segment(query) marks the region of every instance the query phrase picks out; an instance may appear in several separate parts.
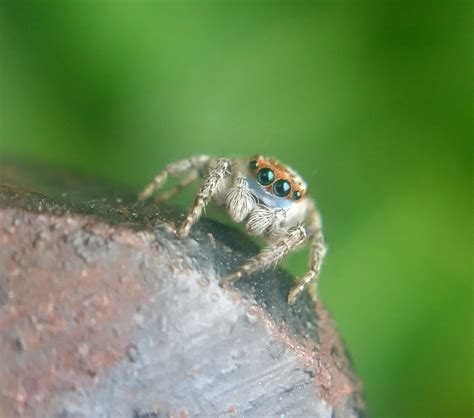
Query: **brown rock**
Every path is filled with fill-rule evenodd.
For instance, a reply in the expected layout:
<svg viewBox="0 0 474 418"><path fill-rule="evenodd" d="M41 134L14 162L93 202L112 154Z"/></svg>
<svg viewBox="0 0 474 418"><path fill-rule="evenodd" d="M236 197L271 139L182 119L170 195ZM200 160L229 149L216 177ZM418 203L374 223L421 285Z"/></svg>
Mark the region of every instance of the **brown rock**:
<svg viewBox="0 0 474 418"><path fill-rule="evenodd" d="M265 272L240 281L233 290L219 287L219 278L256 252L256 248L244 235L204 218L186 239L178 239L173 232L173 224L180 219L179 212L169 207L136 203L133 195L114 193L91 180L73 177L69 173L6 161L2 166L0 193L0 417L125 417L130 418L218 416L359 417L364 416L359 385L353 375L343 347L326 310L305 294L293 307L286 304L286 298L292 278L280 270Z"/></svg>

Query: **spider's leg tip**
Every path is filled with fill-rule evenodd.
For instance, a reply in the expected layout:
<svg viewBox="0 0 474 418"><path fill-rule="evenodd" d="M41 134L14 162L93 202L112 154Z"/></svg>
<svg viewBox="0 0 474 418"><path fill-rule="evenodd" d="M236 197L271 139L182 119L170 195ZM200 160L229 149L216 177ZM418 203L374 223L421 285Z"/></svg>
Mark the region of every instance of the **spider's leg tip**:
<svg viewBox="0 0 474 418"><path fill-rule="evenodd" d="M221 281L220 279L219 285L222 287L225 287L230 285L234 282L238 280L242 277L242 273L240 272L233 272L224 277Z"/></svg>
<svg viewBox="0 0 474 418"><path fill-rule="evenodd" d="M287 301L289 305L293 305L296 300L296 297L290 292L288 296Z"/></svg>

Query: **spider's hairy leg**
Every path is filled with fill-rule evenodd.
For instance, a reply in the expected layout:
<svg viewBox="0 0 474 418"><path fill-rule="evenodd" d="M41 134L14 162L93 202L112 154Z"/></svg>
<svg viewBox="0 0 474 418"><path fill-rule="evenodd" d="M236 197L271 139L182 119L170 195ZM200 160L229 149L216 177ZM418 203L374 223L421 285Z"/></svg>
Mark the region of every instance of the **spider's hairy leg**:
<svg viewBox="0 0 474 418"><path fill-rule="evenodd" d="M191 170L187 176L180 180L178 184L169 190L163 192L158 195L155 199L156 202L162 202L172 198L178 194L178 192L182 190L197 179L199 176L199 171L197 168Z"/></svg>
<svg viewBox="0 0 474 418"><path fill-rule="evenodd" d="M139 200L142 201L152 196L153 193L164 185L170 175L175 176L179 175L188 171L191 171L197 177L200 171L211 161L211 157L206 155L198 155L200 156L195 156L169 164L153 179L139 195Z"/></svg>
<svg viewBox="0 0 474 418"><path fill-rule="evenodd" d="M179 229L178 234L183 237L187 236L191 227L199 220L205 207L221 188L224 185L226 178L230 173L231 161L228 159L218 159L215 164L210 168L209 173L196 196L194 203L189 212L184 222Z"/></svg>
<svg viewBox="0 0 474 418"><path fill-rule="evenodd" d="M288 296L288 303L293 304L297 298L313 280L317 281L324 256L326 252L326 247L324 243L324 238L322 233L321 218L313 202L310 208L310 211L308 215L308 226L310 233L309 240L310 238L310 252L309 269L307 273L300 279L296 283L291 289Z"/></svg>
<svg viewBox="0 0 474 418"><path fill-rule="evenodd" d="M255 202L249 189L245 174L238 174L235 179L232 187L227 194L226 199L226 205L227 211L232 219L237 223L241 222L249 215L255 204Z"/></svg>
<svg viewBox="0 0 474 418"><path fill-rule="evenodd" d="M302 225L299 225L289 229L287 234L280 240L274 244L265 248L253 258L249 260L235 271L226 276L221 282L222 285L227 285L238 280L244 276L259 271L265 270L272 266L276 266L286 255L301 245L306 241L307 237L305 229Z"/></svg>

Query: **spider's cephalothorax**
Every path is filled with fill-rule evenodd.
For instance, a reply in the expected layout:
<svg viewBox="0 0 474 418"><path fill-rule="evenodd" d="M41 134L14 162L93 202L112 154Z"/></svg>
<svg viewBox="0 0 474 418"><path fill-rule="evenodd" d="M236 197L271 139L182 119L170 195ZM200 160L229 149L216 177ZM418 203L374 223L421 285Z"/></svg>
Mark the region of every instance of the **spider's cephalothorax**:
<svg viewBox="0 0 474 418"><path fill-rule="evenodd" d="M291 304L311 281L317 278L325 252L325 247L321 227L321 220L314 201L308 197L306 184L296 172L278 161L262 156L256 156L251 159L217 159L205 155L197 156L170 164L152 181L140 195L141 200L149 197L166 182L168 175L178 175L188 173L175 188L161 195L162 200L171 197L179 190L201 176L205 179L197 195L194 203L178 232L182 236L186 236L191 228L200 218L206 205L212 200L225 207L231 218L236 222L245 222L246 230L251 234L261 236L268 242L268 246L238 269L223 279L222 283L230 283L245 275L277 265L287 254L300 246L306 241L310 240L310 263L308 272L300 279L290 291L288 300Z"/></svg>

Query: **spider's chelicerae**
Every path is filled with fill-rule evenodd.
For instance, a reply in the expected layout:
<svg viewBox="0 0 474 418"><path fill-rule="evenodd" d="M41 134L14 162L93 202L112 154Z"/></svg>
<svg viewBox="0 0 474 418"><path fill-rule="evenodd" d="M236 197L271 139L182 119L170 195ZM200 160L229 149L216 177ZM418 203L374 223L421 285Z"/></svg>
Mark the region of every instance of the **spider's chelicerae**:
<svg viewBox="0 0 474 418"><path fill-rule="evenodd" d="M250 234L263 237L269 245L221 281L224 285L237 280L243 276L275 266L288 254L309 240L310 244L310 259L308 272L291 288L288 298L288 303L293 303L311 281L318 277L325 251L320 215L313 200L308 196L306 183L295 171L276 160L262 156L257 156L251 159L239 159L215 158L205 155L201 155L169 164L145 189L139 196L140 200L149 198L155 191L163 186L169 176L186 175L176 187L161 195L161 200L171 197L179 190L201 176L204 181L185 220L178 230L179 236L186 237L191 228L200 218L206 205L212 200L225 207L232 220L238 223L245 222L246 229Z"/></svg>

